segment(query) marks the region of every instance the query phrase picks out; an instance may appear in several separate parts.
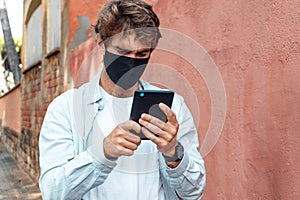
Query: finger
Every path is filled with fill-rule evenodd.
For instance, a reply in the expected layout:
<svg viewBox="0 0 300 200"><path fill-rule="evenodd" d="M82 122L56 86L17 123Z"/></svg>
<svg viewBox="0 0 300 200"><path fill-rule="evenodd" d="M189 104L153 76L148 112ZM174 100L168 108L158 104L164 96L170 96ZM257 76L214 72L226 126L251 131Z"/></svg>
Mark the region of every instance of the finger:
<svg viewBox="0 0 300 200"><path fill-rule="evenodd" d="M129 156L133 155L134 151L130 149L124 147L120 147L118 148L119 150L119 156L124 155L125 156Z"/></svg>
<svg viewBox="0 0 300 200"><path fill-rule="evenodd" d="M128 141L133 143L137 145L140 145L141 141L141 138L137 135L131 132L127 132L125 136L125 139ZM138 134L141 132L136 133Z"/></svg>
<svg viewBox="0 0 300 200"><path fill-rule="evenodd" d="M170 122L172 124L176 124L178 123L176 118L176 114L165 104L163 103L159 103L159 108L164 112L167 117L168 122Z"/></svg>
<svg viewBox="0 0 300 200"><path fill-rule="evenodd" d="M167 122L166 123L155 117L148 114L143 113L140 119L144 121L143 124L142 123L142 121L139 121L139 123L144 126L148 126L146 127L155 133L155 134L160 135L161 135L160 130L153 129L152 130L148 124L152 124L154 125L165 132L173 133L175 131L176 133L176 128L178 123L177 121L173 124L170 122L169 121ZM167 136L166 139L169 139Z"/></svg>
<svg viewBox="0 0 300 200"><path fill-rule="evenodd" d="M127 121L123 123L122 123L119 125L120 127L121 128L127 132L129 132L133 130L134 131L138 133L141 131L141 127L137 122L130 120L128 121Z"/></svg>
<svg viewBox="0 0 300 200"><path fill-rule="evenodd" d="M134 151L132 149L128 149L130 148L128 145L125 144L124 146L122 139L120 138L117 140L112 141L109 137L106 137L104 140L104 146L108 147L106 148L104 148L104 153L107 158L116 158L120 156L125 155L129 156L133 154ZM134 148L133 145L131 148ZM129 148L127 148L128 146Z"/></svg>
<svg viewBox="0 0 300 200"><path fill-rule="evenodd" d="M155 143L155 144L159 146L161 143L160 138L156 136L146 128L145 127L141 127L143 128L141 129L143 134L150 140Z"/></svg>
<svg viewBox="0 0 300 200"><path fill-rule="evenodd" d="M148 122L149 123L150 123L161 129L163 129L165 125L165 124L166 123L161 120L155 117L145 113L144 113L141 115L141 119Z"/></svg>
<svg viewBox="0 0 300 200"><path fill-rule="evenodd" d="M170 134L166 131L165 131L154 125L141 119L138 121L148 130L157 136L167 141L168 141L172 140L174 136Z"/></svg>
<svg viewBox="0 0 300 200"><path fill-rule="evenodd" d="M121 146L125 147L125 148L133 151L137 149L138 148L138 144L134 143L124 139L124 141L122 141Z"/></svg>
<svg viewBox="0 0 300 200"><path fill-rule="evenodd" d="M146 121L141 118L140 117L139 122L140 124L145 127L153 133L158 135L160 131L162 131L159 127L153 124L151 123L153 122Z"/></svg>

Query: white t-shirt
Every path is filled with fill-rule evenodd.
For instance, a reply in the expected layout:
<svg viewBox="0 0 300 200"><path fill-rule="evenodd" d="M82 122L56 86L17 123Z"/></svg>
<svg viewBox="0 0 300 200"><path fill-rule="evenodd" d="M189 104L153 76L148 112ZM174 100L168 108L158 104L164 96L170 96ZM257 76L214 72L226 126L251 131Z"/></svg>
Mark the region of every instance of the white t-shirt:
<svg viewBox="0 0 300 200"><path fill-rule="evenodd" d="M142 140L141 144L134 153L134 155L129 157L125 156L121 156L117 161L117 165L109 175L104 183L91 190L89 193L91 197L97 197L97 199L115 200L116 199L141 200L139 199L148 200L164 200L164 194L159 175L159 155L155 144L149 140ZM129 118L133 97L125 98L118 98L110 95L101 87L99 87L103 98L102 110L97 113L95 123L99 123L95 126L102 130L93 130L93 133L102 134L106 137L118 124L127 121Z"/></svg>

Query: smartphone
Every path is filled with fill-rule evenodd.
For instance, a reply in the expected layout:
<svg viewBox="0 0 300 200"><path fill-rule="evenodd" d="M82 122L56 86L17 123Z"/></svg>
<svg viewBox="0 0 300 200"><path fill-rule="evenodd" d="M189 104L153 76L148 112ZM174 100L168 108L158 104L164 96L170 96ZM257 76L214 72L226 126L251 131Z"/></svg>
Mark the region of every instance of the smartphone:
<svg viewBox="0 0 300 200"><path fill-rule="evenodd" d="M134 94L134 97L130 116L130 120L132 120L138 123L140 123L138 121L143 113L146 113L151 115L165 122L167 121L167 118L163 111L159 108L158 104L160 103L164 103L165 104L171 108L173 100L174 94L174 92L169 90L136 90ZM133 131L133 133L139 136L143 140L147 140L148 138L141 133L137 133Z"/></svg>

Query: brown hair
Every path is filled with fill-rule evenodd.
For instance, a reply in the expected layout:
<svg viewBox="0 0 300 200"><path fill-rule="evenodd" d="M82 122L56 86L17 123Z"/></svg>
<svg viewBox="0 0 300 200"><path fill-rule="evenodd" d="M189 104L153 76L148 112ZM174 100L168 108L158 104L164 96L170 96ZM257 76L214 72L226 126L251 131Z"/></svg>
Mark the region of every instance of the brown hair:
<svg viewBox="0 0 300 200"><path fill-rule="evenodd" d="M95 32L100 35L100 40L104 41L115 35L120 33L123 34L134 31L139 40L147 44L150 44L152 48L155 48L161 35L158 28L160 23L158 18L152 9L152 6L141 0L114 0L105 4L101 10L95 27Z"/></svg>

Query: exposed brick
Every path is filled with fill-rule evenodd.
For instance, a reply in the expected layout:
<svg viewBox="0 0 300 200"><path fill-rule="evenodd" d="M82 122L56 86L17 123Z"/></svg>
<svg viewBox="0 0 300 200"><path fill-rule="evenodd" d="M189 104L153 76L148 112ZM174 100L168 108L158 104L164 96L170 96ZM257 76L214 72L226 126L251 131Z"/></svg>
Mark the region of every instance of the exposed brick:
<svg viewBox="0 0 300 200"><path fill-rule="evenodd" d="M50 73L47 73L44 79L44 82L46 82L50 81L51 78Z"/></svg>
<svg viewBox="0 0 300 200"><path fill-rule="evenodd" d="M60 68L59 63L59 54L49 58L49 63L45 66L39 68L35 68L27 72L24 76L21 86L22 99L21 108L22 115L21 120L21 126L22 128L18 143L12 138L7 138L7 141L11 141L14 146L19 157L21 162L26 170L30 173L32 177L37 179L39 175L39 166L38 159L39 161L38 144L38 140L40 131L45 114L48 107L50 103L60 92L60 88L63 88L63 75L59 73Z"/></svg>
<svg viewBox="0 0 300 200"><path fill-rule="evenodd" d="M57 87L58 86L58 82L57 79L54 79L50 81L50 87Z"/></svg>

